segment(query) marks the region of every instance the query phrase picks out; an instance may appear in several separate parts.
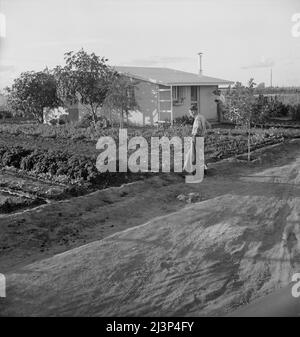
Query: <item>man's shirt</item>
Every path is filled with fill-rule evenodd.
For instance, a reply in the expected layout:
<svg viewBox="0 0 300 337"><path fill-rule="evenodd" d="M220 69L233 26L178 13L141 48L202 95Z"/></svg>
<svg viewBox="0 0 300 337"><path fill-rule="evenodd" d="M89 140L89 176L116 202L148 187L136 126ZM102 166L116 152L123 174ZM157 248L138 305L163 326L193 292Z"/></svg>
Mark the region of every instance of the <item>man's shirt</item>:
<svg viewBox="0 0 300 337"><path fill-rule="evenodd" d="M206 126L208 123L206 119L203 115L198 114L195 118L194 121L193 125L192 134L193 136L197 136L201 137L205 136L206 132Z"/></svg>

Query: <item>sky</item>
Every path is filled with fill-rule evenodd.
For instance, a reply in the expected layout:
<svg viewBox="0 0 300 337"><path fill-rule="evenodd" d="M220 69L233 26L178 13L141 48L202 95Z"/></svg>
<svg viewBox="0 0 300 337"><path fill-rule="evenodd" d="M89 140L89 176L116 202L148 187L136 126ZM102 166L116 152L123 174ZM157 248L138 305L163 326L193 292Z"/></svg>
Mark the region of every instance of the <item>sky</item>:
<svg viewBox="0 0 300 337"><path fill-rule="evenodd" d="M206 75L246 83L252 76L256 83L264 82L269 86L271 67L273 75L273 85L284 86L300 86L300 37L294 34L296 23L291 18L300 12L300 0L0 0L0 90L11 83L23 71L38 70L64 63L64 52L77 51L81 48L108 58L110 65L121 65L166 67L198 73L198 52L203 52L203 73Z"/></svg>

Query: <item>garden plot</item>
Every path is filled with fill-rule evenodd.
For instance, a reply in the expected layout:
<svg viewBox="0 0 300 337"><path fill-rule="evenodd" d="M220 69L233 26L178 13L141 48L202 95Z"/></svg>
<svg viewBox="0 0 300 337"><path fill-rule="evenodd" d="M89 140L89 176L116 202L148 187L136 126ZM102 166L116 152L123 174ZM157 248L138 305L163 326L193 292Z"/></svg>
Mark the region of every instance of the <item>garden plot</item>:
<svg viewBox="0 0 300 337"><path fill-rule="evenodd" d="M111 135L118 142L118 129L111 129L95 130L91 133L86 130L75 129L70 126L61 127L37 126L32 126L28 129L21 126L2 126L0 132L0 165L3 169L0 174L0 188L2 192L3 206L0 211L10 212L16 209L31 207L45 202L49 199L61 199L81 195L94 190L120 185L148 177L146 172L138 174L109 172L104 174L99 172L96 167L96 160L99 153L96 149L96 141L98 137ZM205 140L205 156L208 163L216 162L222 159L245 153L247 149L247 137L244 130L235 129L231 130L216 129L210 130ZM300 130L288 130L270 129L266 130L252 129L251 134L251 146L252 150L281 142L288 139L299 137ZM160 137L164 136L170 139L175 136L182 138L191 135L191 130L189 126L175 127L166 129L146 128L129 129L127 137L142 136L151 144L151 136ZM171 152L171 172L173 168L173 152Z"/></svg>
<svg viewBox="0 0 300 337"><path fill-rule="evenodd" d="M13 212L22 209L30 208L47 203L51 199L57 199L62 197L67 187L63 185L57 185L29 177L23 177L15 173L2 170L0 173L0 214Z"/></svg>
<svg viewBox="0 0 300 337"><path fill-rule="evenodd" d="M5 213L10 213L17 210L27 208L29 208L45 203L45 201L39 198L31 198L12 193L8 191L4 191L0 189L0 214Z"/></svg>

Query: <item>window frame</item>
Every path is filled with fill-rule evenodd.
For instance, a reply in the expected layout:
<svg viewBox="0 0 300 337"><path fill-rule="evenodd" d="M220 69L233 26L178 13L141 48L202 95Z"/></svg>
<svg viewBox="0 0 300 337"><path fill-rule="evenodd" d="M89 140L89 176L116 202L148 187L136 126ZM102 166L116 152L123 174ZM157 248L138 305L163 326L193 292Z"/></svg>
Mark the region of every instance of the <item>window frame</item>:
<svg viewBox="0 0 300 337"><path fill-rule="evenodd" d="M191 103L198 103L198 86L191 86L191 98L190 96L191 100ZM192 99L194 98L192 94L193 90L195 90L196 96L195 95L196 100Z"/></svg>
<svg viewBox="0 0 300 337"><path fill-rule="evenodd" d="M173 86L172 89L172 97L173 101L178 101L179 97L179 87L177 86Z"/></svg>

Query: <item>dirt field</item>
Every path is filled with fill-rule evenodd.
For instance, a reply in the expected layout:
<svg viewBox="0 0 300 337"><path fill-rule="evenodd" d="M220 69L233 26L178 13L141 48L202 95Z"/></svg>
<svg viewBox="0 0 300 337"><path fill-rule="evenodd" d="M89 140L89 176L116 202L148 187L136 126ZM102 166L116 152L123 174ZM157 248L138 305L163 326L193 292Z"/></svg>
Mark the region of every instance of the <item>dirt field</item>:
<svg viewBox="0 0 300 337"><path fill-rule="evenodd" d="M126 315L130 316L161 315L222 315L288 283L292 274L300 271L300 241L299 222L300 206L299 173L300 157L299 140L260 151L260 160L254 163L246 164L227 161L214 164L204 182L198 185L185 184L183 178L175 175L156 177L119 188L112 188L65 201L54 202L20 213L0 216L0 271L7 275L8 290L6 299L0 299L0 315ZM177 198L179 194L187 195L189 193L197 193L190 197L191 204Z"/></svg>

